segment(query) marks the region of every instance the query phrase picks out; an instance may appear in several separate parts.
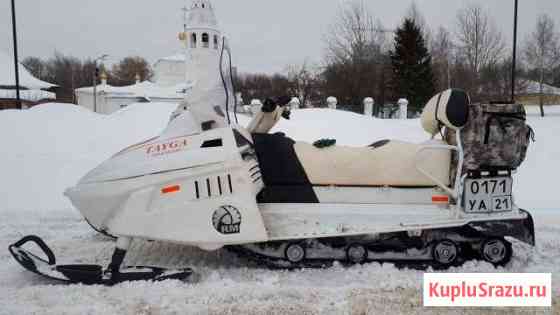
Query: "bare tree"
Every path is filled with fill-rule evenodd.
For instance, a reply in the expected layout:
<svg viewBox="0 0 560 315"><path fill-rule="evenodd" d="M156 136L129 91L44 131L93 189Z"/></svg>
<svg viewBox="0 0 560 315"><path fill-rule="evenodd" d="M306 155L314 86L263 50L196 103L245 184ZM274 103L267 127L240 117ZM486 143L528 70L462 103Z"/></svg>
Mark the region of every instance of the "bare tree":
<svg viewBox="0 0 560 315"><path fill-rule="evenodd" d="M127 57L123 59L118 63L113 66L111 71L113 79L114 84L119 85L127 85L132 84L136 81L136 77L139 76L140 81L144 81L150 79L153 74L150 64L143 58L138 56L132 57Z"/></svg>
<svg viewBox="0 0 560 315"><path fill-rule="evenodd" d="M293 95L293 85L286 75L276 73L272 75L262 74L248 74L247 73L236 76L236 87L238 92L242 93L243 98L248 101L255 99L259 99L262 101L269 97L274 97L286 95Z"/></svg>
<svg viewBox="0 0 560 315"><path fill-rule="evenodd" d="M22 63L25 67L33 76L42 80L45 80L48 74L46 70L46 63L45 61L38 57L37 57L30 56L25 58L22 62Z"/></svg>
<svg viewBox="0 0 560 315"><path fill-rule="evenodd" d="M288 75L288 79L290 83L291 88L290 88L292 95L296 95L300 100L303 106L308 106L310 102L313 97L313 93L316 93L317 89L318 74L317 67L313 65L306 59L301 65L289 65L287 68Z"/></svg>
<svg viewBox="0 0 560 315"><path fill-rule="evenodd" d="M481 69L481 93L484 98L502 102L509 102L511 95L511 87L512 81L511 79L512 57L502 59L499 63L490 65ZM525 76L523 67L518 67L517 70L519 77L516 81L515 90L525 90L527 87L527 80L523 79Z"/></svg>
<svg viewBox="0 0 560 315"><path fill-rule="evenodd" d="M524 51L525 59L529 66L538 70L539 76L539 94L540 92L539 102L541 114L544 118L544 95L543 95L546 76L549 72L560 64L560 43L559 36L560 36L555 28L555 24L552 18L547 14L543 14L538 17L535 29L527 38L524 45Z"/></svg>
<svg viewBox="0 0 560 315"><path fill-rule="evenodd" d="M382 46L385 36L383 32L383 28L380 22L376 23L374 18L370 13L365 4L362 0L355 0L341 6L338 15L330 26L328 32L324 38L327 48L327 56L328 62L342 62L351 59L355 59L364 58L371 54L371 48L374 46Z"/></svg>
<svg viewBox="0 0 560 315"><path fill-rule="evenodd" d="M437 83L438 90L442 90L447 88L451 88L451 65L453 57L454 44L449 31L443 27L440 27L435 37L431 42L431 50L433 65Z"/></svg>
<svg viewBox="0 0 560 315"><path fill-rule="evenodd" d="M459 51L473 74L478 77L480 70L484 67L498 63L503 56L505 49L504 40L502 34L497 28L487 11L480 6L475 4L470 4L459 11L457 15L457 36L459 47Z"/></svg>
<svg viewBox="0 0 560 315"><path fill-rule="evenodd" d="M322 93L335 96L339 99L340 103L353 110L361 111L363 97L373 97L377 100L385 100L385 91L389 76L385 75L385 65L389 63L386 54L382 51L389 48L386 36L394 32L385 30L380 22L375 19L363 0L353 0L341 5L337 14L324 37L326 48L324 59L324 65L322 73Z"/></svg>

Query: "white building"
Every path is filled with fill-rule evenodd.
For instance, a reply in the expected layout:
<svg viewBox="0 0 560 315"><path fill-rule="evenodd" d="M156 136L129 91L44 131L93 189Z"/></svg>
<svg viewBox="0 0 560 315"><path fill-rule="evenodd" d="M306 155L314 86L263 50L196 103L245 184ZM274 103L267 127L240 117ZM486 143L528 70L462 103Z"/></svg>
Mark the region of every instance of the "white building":
<svg viewBox="0 0 560 315"><path fill-rule="evenodd" d="M94 91L93 87L87 87L76 89L75 91L78 104L95 112L103 114L110 114L128 106L133 103L142 102L162 102L179 103L185 98L185 91L189 88L186 83L179 84L174 86L161 86L151 82L147 81L142 82L138 81L133 85L118 87L107 84L106 74L102 74L101 79L101 84L96 87L97 98L94 103Z"/></svg>
<svg viewBox="0 0 560 315"><path fill-rule="evenodd" d="M189 90L196 84L203 85L214 79L215 75L219 70L219 57L222 46L222 37L212 5L209 0L193 0L189 9L185 9L185 26L179 37L183 44L182 52L175 55L162 58L156 61L153 66L154 73L153 82L138 82L134 85L123 87L114 87L107 84L105 79L97 88L97 103L95 110L100 113L109 114L136 102L172 102L177 103L184 99ZM94 110L93 87L87 87L76 90L79 105Z"/></svg>

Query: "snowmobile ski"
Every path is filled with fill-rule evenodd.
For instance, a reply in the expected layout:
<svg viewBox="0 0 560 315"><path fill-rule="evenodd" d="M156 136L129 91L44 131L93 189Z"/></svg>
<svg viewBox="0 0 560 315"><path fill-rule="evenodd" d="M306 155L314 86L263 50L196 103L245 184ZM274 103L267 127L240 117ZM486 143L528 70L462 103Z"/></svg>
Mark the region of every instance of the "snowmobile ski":
<svg viewBox="0 0 560 315"><path fill-rule="evenodd" d="M40 237L31 235L23 238L19 241L9 246L9 250L12 255L19 264L29 271L47 278L68 283L75 284L79 283L89 285L106 285L110 286L124 282L135 281L187 280L193 274L193 270L189 268L177 270L171 270L163 268L138 266L134 267L118 268L124 259L125 251L117 247L114 254L110 266L105 269L99 265L75 264L77 265L57 265L55 256L52 251ZM46 257L46 260L27 250L22 248L25 244L32 243L38 246Z"/></svg>

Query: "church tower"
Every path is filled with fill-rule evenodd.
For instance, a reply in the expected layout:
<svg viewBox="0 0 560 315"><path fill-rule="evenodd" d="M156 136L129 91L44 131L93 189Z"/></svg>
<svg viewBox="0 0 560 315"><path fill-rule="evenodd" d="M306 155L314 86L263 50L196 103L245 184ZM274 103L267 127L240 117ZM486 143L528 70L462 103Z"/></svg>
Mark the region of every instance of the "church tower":
<svg viewBox="0 0 560 315"><path fill-rule="evenodd" d="M184 27L185 37L188 48L199 51L204 49L219 50L220 44L221 34L211 2L208 0L194 0L191 5L190 9L186 11L187 16Z"/></svg>
<svg viewBox="0 0 560 315"><path fill-rule="evenodd" d="M183 37L187 52L186 73L186 77L188 81L199 82L207 82L206 76L210 75L214 76L219 70L219 57L221 50L222 35L210 0L193 0L190 9L189 8Z"/></svg>
<svg viewBox="0 0 560 315"><path fill-rule="evenodd" d="M183 30L179 34L179 39L183 45L183 52L176 55L159 59L154 65L154 81L159 84L168 86L182 84L186 81L195 82L205 82L208 74L214 75L219 69L219 61L222 45L222 33L219 27L214 11L213 6L210 0L193 0L190 6L182 9L184 14L183 19Z"/></svg>

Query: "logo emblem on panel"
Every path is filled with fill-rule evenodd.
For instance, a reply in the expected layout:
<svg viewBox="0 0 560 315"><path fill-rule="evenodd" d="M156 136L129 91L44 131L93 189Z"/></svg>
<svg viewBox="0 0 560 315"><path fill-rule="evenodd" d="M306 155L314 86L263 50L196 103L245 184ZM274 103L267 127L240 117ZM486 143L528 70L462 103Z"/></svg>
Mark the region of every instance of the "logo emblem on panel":
<svg viewBox="0 0 560 315"><path fill-rule="evenodd" d="M225 205L227 206L222 206L214 212L212 219L213 227L220 233L226 235L232 234L236 234L240 233L241 217L240 211L236 208L230 205Z"/></svg>

